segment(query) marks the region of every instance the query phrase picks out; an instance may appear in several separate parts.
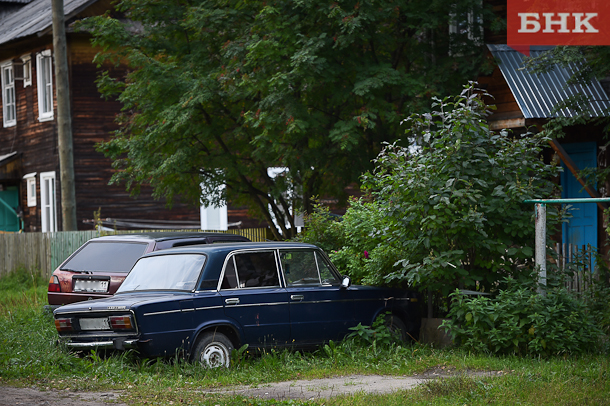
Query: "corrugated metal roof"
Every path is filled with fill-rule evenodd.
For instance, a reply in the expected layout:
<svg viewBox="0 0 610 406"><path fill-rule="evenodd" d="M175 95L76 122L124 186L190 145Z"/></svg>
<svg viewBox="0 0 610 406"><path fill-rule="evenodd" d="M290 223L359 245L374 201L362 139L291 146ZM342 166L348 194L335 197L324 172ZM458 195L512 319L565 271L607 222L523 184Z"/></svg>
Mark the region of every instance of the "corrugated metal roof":
<svg viewBox="0 0 610 406"><path fill-rule="evenodd" d="M586 113L595 117L606 116L610 107L610 99L596 78L589 85L567 85L568 79L578 70L578 66L573 64L566 68L557 66L551 72L542 74L531 74L523 68L524 55L505 45L488 45L489 49L498 63L500 69L525 118L547 118L560 116L571 117L584 113L570 109L563 109L556 113L552 112L555 105L559 102L567 100L571 96L579 95L586 96L589 100L590 111ZM534 57L553 47L531 47L530 55Z"/></svg>
<svg viewBox="0 0 610 406"><path fill-rule="evenodd" d="M52 28L52 19L51 0L34 0L11 13L4 16L0 22L0 45L4 44L13 40L37 34L40 35L44 32ZM64 0L64 8L66 19L67 20L98 0Z"/></svg>

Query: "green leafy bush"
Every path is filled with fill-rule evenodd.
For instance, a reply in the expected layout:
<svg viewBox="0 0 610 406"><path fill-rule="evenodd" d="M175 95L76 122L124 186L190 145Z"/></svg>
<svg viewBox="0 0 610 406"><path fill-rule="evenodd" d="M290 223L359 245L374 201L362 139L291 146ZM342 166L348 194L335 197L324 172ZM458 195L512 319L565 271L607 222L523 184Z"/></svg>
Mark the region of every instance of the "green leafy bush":
<svg viewBox="0 0 610 406"><path fill-rule="evenodd" d="M349 329L353 331L346 338L354 340L364 346L372 346L384 348L387 348L400 342L400 336L398 333L391 331L386 321L386 317L392 317L390 313L386 313L378 316L373 323L372 326L365 326L360 323L356 326Z"/></svg>
<svg viewBox="0 0 610 406"><path fill-rule="evenodd" d="M434 101L431 113L413 115L404 121L409 139L415 144L408 148L395 144L387 145L377 158L374 172L364 177L380 212L375 214L384 219L383 243L398 248L400 257L393 272L385 277L387 282L402 281L447 295L457 287L494 290L507 275L517 278L533 255L534 225L531 206L523 204L524 199L551 197L557 187L549 180L558 173L558 167L541 160L543 148L547 147L548 139L542 134L513 135L504 130L499 133L490 130L486 117L489 111L473 87L469 84L458 97ZM549 232L553 231L553 223L549 222Z"/></svg>
<svg viewBox="0 0 610 406"><path fill-rule="evenodd" d="M467 297L457 291L451 295L453 300L449 315L450 319L443 324L459 345L471 350L500 354L512 354L542 356L581 353L596 347L602 333L585 302L563 288L553 288L546 290L545 294L536 293L534 282L525 285L508 280L508 289L501 290L496 297Z"/></svg>

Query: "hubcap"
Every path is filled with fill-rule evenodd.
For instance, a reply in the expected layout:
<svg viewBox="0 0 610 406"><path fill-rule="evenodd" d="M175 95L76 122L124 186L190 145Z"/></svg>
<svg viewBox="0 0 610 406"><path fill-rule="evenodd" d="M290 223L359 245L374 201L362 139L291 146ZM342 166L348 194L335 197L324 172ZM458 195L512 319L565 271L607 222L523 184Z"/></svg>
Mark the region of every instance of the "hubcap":
<svg viewBox="0 0 610 406"><path fill-rule="evenodd" d="M226 351L223 346L216 343L212 343L207 346L201 355L201 360L200 360L202 364L211 368L215 368L223 366L227 366L228 361L228 357Z"/></svg>

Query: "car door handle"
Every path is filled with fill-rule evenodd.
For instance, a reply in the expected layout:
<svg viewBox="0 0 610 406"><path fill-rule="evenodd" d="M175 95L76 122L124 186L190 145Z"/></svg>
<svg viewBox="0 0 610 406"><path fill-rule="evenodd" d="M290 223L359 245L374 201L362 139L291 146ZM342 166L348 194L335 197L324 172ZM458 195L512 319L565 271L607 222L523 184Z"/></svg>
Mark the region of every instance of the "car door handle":
<svg viewBox="0 0 610 406"><path fill-rule="evenodd" d="M235 305L239 304L240 300L239 298L229 298L224 300L227 305Z"/></svg>
<svg viewBox="0 0 610 406"><path fill-rule="evenodd" d="M291 300L298 301L302 301L304 299L304 295L291 295Z"/></svg>

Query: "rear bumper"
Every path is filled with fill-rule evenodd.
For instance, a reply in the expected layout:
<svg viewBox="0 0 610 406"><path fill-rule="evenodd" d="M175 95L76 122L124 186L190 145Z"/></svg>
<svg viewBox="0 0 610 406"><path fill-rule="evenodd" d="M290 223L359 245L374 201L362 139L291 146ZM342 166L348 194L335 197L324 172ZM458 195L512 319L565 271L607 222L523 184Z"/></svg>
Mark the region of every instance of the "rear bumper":
<svg viewBox="0 0 610 406"><path fill-rule="evenodd" d="M68 293L58 292L47 292L48 301L49 305L53 306L57 306L90 300L105 298L113 296L109 293L104 294L96 293L76 293L72 292Z"/></svg>
<svg viewBox="0 0 610 406"><path fill-rule="evenodd" d="M138 348L138 339L134 339L116 338L116 339L104 341L80 342L75 342L69 341L65 342L65 345L70 348L77 349L115 349L119 350L132 349Z"/></svg>

